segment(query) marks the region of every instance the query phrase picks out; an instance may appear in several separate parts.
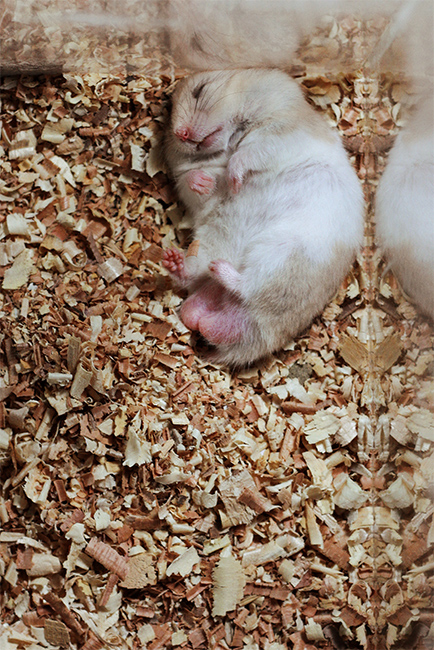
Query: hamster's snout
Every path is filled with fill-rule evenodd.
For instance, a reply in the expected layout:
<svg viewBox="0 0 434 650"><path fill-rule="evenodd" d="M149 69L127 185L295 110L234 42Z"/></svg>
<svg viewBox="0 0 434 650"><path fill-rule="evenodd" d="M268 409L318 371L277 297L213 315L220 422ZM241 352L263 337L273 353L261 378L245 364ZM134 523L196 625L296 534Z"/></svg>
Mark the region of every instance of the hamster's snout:
<svg viewBox="0 0 434 650"><path fill-rule="evenodd" d="M178 128L173 132L177 138L183 142L197 146L197 148L206 148L212 146L216 140L223 127L220 126L207 133L187 127L183 126Z"/></svg>
<svg viewBox="0 0 434 650"><path fill-rule="evenodd" d="M189 140L191 141L190 131L186 127L182 127L175 130L175 134L180 140L184 142Z"/></svg>
<svg viewBox="0 0 434 650"><path fill-rule="evenodd" d="M223 127L219 127L213 131L203 138L201 142L199 144L200 148L206 148L212 146L216 141Z"/></svg>

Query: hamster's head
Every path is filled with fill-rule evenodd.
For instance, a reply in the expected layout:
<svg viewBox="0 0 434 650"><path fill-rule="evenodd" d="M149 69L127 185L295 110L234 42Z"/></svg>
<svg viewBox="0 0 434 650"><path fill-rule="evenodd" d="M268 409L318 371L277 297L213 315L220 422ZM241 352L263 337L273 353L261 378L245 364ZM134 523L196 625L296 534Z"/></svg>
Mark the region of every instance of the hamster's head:
<svg viewBox="0 0 434 650"><path fill-rule="evenodd" d="M206 155L227 149L234 133L242 129L242 121L238 116L239 112L233 86L233 74L228 71L212 71L195 74L185 78L179 83L173 95L172 102L171 127L172 145L181 153L196 155L202 153Z"/></svg>

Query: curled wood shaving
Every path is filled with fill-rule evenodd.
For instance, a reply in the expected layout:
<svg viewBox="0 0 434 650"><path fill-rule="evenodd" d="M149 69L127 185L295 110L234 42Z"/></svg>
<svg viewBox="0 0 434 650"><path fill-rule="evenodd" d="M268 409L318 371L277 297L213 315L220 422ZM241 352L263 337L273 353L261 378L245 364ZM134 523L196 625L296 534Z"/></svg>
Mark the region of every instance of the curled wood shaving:
<svg viewBox="0 0 434 650"><path fill-rule="evenodd" d="M123 264L116 258L112 257L107 259L98 266L98 270L101 276L109 283L113 282L123 274L125 270Z"/></svg>
<svg viewBox="0 0 434 650"><path fill-rule="evenodd" d="M73 380L73 375L69 373L48 373L47 380L48 384L52 385L65 386L69 384Z"/></svg>
<svg viewBox="0 0 434 650"><path fill-rule="evenodd" d="M313 508L307 503L305 507L305 512L307 532L309 537L310 543L314 546L318 546L319 548L323 548L324 542L322 534L319 526L316 519Z"/></svg>
<svg viewBox="0 0 434 650"><path fill-rule="evenodd" d="M61 616L62 620L67 626L71 630L81 637L85 634L85 630L73 615L60 598L58 598L52 591L42 595L43 598L50 606L55 612Z"/></svg>
<svg viewBox="0 0 434 650"><path fill-rule="evenodd" d="M119 580L119 576L114 574L110 574L104 591L99 603L99 608L103 608L108 606L110 598Z"/></svg>
<svg viewBox="0 0 434 650"><path fill-rule="evenodd" d="M346 510L356 510L365 504L368 498L368 496L359 485L346 474L342 473L335 478L333 482L334 491L334 501L337 506Z"/></svg>
<svg viewBox="0 0 434 650"><path fill-rule="evenodd" d="M125 580L128 574L128 564L126 560L113 549L113 548L94 537L90 541L85 548L86 553L96 560L106 568L113 572L123 580Z"/></svg>
<svg viewBox="0 0 434 650"><path fill-rule="evenodd" d="M414 483L410 476L407 477L402 474L388 487L388 489L379 493L384 504L390 508L394 508L403 509L407 508L413 504L415 498Z"/></svg>
<svg viewBox="0 0 434 650"><path fill-rule="evenodd" d="M80 398L85 390L90 384L92 379L93 373L91 370L88 370L81 365L79 365L76 369L70 390L70 394L73 398L78 399Z"/></svg>

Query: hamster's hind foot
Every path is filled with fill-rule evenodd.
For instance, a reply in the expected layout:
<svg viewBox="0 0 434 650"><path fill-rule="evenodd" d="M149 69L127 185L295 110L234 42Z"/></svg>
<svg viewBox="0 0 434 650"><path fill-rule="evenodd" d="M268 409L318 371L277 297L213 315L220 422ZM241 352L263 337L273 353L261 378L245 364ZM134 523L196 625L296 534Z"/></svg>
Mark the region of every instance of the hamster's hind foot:
<svg viewBox="0 0 434 650"><path fill-rule="evenodd" d="M182 304L180 312L180 317L185 326L194 331L199 331L199 324L202 317L217 307L215 305L217 298L211 294L206 294L203 292L198 292L188 297Z"/></svg>
<svg viewBox="0 0 434 650"><path fill-rule="evenodd" d="M241 285L241 275L230 262L222 259L218 259L212 261L209 265L209 269L212 275L226 288L230 291L235 293L239 293Z"/></svg>
<svg viewBox="0 0 434 650"><path fill-rule="evenodd" d="M248 317L246 312L240 308L234 306L230 309L222 312L216 312L203 316L199 322L199 331L209 342L216 346L221 345L230 345L238 343L243 337L248 326Z"/></svg>
<svg viewBox="0 0 434 650"><path fill-rule="evenodd" d="M217 283L209 283L198 291L187 298L182 305L180 313L181 320L189 329L199 332L211 345L230 345L238 342L245 336L250 324L250 320L244 307L235 297L227 292Z"/></svg>
<svg viewBox="0 0 434 650"><path fill-rule="evenodd" d="M164 251L162 259L162 265L174 276L179 280L183 280L186 279L186 274L184 253L176 248L171 248Z"/></svg>

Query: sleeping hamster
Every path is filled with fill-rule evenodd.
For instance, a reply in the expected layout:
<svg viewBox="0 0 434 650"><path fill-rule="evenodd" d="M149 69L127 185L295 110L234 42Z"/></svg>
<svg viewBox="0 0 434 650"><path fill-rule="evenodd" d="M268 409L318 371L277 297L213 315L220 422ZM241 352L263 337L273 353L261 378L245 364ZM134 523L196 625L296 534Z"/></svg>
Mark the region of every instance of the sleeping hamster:
<svg viewBox="0 0 434 650"><path fill-rule="evenodd" d="M298 84L282 71L248 69L198 73L183 79L178 85L173 96L171 123L166 142L166 157L181 200L192 217L195 239L201 241L195 267L188 265L181 250L171 249L164 253L163 264L180 285L188 289L189 295L182 305L179 315L186 326L201 333L215 349L214 360L233 366L244 366L270 354L306 327L332 297L345 277L361 244L363 229L363 199L361 187L339 138L305 100Z"/></svg>

